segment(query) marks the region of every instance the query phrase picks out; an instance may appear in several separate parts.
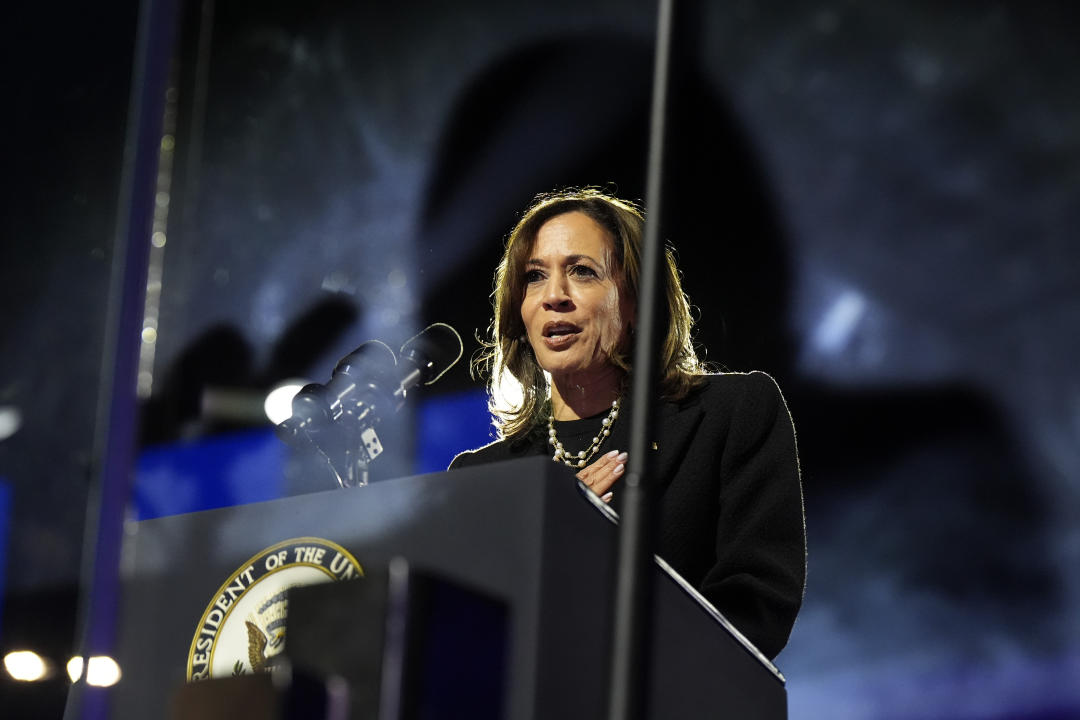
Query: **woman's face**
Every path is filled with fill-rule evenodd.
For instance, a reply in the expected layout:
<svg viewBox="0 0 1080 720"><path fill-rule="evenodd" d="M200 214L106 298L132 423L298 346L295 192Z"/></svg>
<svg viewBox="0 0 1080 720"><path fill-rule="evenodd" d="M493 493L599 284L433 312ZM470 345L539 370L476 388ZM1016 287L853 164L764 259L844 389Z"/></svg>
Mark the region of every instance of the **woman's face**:
<svg viewBox="0 0 1080 720"><path fill-rule="evenodd" d="M621 289L613 248L613 241L608 232L584 213L573 211L549 219L540 228L523 269L525 290L520 309L528 340L541 367L557 379L572 379L581 374L580 381L586 381L588 374L609 370L608 355L625 342L628 326L634 312L634 304Z"/></svg>

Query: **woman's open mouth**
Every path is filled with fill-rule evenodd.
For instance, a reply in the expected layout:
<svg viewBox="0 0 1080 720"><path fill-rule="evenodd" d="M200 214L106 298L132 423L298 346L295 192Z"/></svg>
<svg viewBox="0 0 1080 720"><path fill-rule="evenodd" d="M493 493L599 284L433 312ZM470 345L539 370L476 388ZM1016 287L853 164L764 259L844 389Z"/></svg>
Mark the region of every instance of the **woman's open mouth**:
<svg viewBox="0 0 1080 720"><path fill-rule="evenodd" d="M559 322L548 322L543 328L542 332L544 343L549 349L559 349L567 346L573 343L581 331L581 328L571 323Z"/></svg>

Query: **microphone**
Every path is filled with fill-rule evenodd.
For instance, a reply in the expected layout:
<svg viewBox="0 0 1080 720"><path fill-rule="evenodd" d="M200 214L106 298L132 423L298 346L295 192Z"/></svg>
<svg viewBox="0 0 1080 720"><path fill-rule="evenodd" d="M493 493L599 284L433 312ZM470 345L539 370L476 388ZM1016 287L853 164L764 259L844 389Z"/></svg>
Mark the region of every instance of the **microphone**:
<svg viewBox="0 0 1080 720"><path fill-rule="evenodd" d="M292 401L293 415L275 428L279 438L291 445L314 450L324 455L341 485L345 487L367 483L367 465L384 450L375 428L385 415L396 412L404 405L408 390L419 384L429 385L435 382L460 359L464 349L461 338L451 326L443 323L434 323L403 344L400 366L392 350L382 342L373 340L364 343L338 363L325 386L314 383L304 386Z"/></svg>
<svg viewBox="0 0 1080 720"><path fill-rule="evenodd" d="M380 341L372 340L362 344L337 364L327 385L312 383L303 387L292 400L292 416L277 426L276 431L281 439L291 444L310 442L312 433L321 431L340 421L344 418L362 420L372 413L379 402L380 387L386 385L386 379L396 374L396 359L392 350Z"/></svg>
<svg viewBox="0 0 1080 720"><path fill-rule="evenodd" d="M463 343L457 331L446 323L433 323L403 344L400 350L401 364L408 368L400 383L402 395L410 388L421 382L425 386L432 384L442 377L461 358L463 351Z"/></svg>

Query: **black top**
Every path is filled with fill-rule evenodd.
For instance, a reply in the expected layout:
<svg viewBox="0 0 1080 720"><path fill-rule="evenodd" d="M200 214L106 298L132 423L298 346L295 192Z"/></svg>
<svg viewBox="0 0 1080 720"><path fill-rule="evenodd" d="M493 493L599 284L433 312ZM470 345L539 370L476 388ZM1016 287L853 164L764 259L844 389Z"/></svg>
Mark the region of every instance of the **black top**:
<svg viewBox="0 0 1080 720"><path fill-rule="evenodd" d="M656 423L656 468L659 511L658 553L769 658L775 657L785 645L802 600L806 566L805 531L802 494L793 424L781 393L772 378L761 372L735 373L708 376L706 385L678 402L661 402ZM523 438L502 440L456 456L450 469L540 454L552 456L545 423ZM587 447L606 412L592 419L555 423L559 438L568 451ZM594 458L613 449L626 450L630 408L624 403L617 421ZM619 482L615 482L612 506L619 510Z"/></svg>

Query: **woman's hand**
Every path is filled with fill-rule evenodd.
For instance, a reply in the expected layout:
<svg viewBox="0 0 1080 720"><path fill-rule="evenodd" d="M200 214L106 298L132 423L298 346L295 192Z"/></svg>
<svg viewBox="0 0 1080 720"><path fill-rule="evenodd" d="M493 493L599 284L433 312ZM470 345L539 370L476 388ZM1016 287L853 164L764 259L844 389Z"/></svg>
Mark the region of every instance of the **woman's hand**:
<svg viewBox="0 0 1080 720"><path fill-rule="evenodd" d="M612 450L601 457L577 473L576 477L580 480L605 502L610 502L612 495L610 489L624 472L628 453Z"/></svg>

